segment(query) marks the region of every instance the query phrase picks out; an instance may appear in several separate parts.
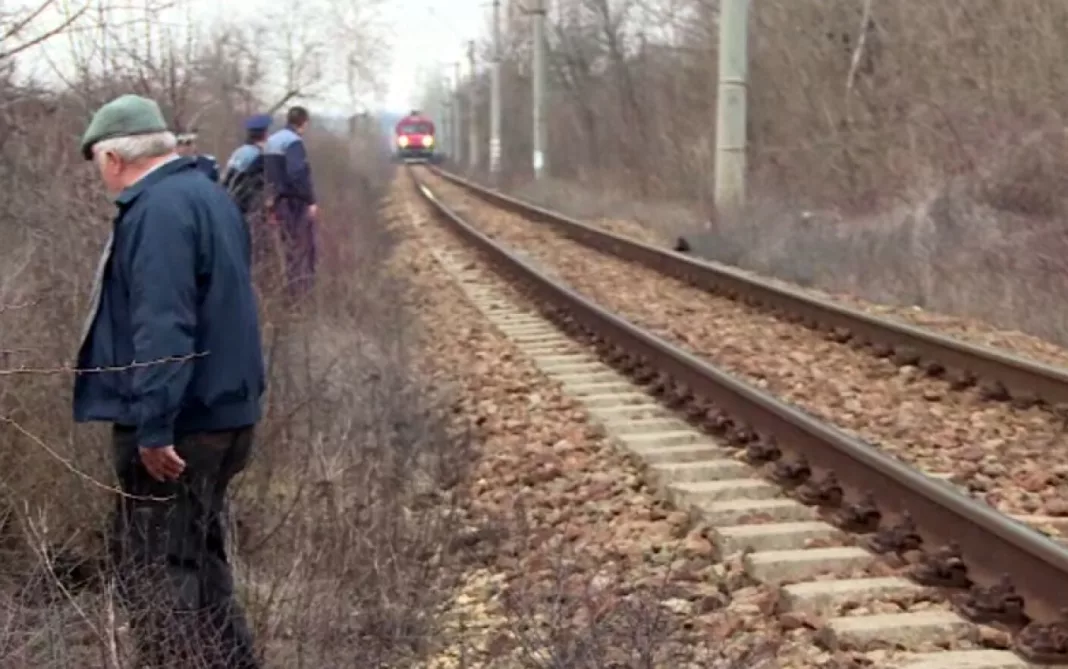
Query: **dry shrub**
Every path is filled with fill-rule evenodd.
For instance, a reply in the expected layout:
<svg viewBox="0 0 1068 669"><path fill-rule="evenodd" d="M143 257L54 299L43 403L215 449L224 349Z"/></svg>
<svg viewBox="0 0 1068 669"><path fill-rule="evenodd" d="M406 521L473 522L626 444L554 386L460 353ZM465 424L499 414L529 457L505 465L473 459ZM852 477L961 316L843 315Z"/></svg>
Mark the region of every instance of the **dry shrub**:
<svg viewBox="0 0 1068 669"><path fill-rule="evenodd" d="M431 643L447 555L442 549L453 532L453 513L468 459L468 435L452 427L447 397L431 396L414 371L410 357L417 333L402 305L403 283L383 269L395 241L378 221L379 200L391 175L386 157L373 150L376 138L341 137L317 130L307 138L323 212L319 282L310 300L291 306L274 285L259 286L270 377L265 418L259 427L252 464L235 484L234 544L240 592L269 667L401 666L415 662ZM60 95L18 90L23 102L4 108L0 174L6 193L0 223L5 240L0 258L0 597L0 667L131 667L131 647L103 565L108 513L115 501L106 426L73 427L69 419L71 374L62 368L74 357L92 277L114 208L77 152L76 141L85 123L81 102ZM238 129L241 112L232 108L226 123Z"/></svg>
<svg viewBox="0 0 1068 669"><path fill-rule="evenodd" d="M1064 215L1068 187L1068 138L1063 122L1056 121L1027 131L1000 139L1002 144L991 152L977 168L974 180L976 200L998 211L1040 219L1051 219Z"/></svg>
<svg viewBox="0 0 1068 669"><path fill-rule="evenodd" d="M632 564L613 551L614 546L572 542L574 528L563 524L548 528L520 501L505 514L475 515L462 537L465 548L461 555L468 568L458 597L454 598L441 638L447 647L429 667L433 669L675 669L769 669L775 665L775 652L785 642L773 618L752 628L724 608L731 602L732 591L750 582L727 579L700 585L718 588L715 595L702 594L684 567L674 570L677 554L668 545L651 552L645 564Z"/></svg>
<svg viewBox="0 0 1068 669"><path fill-rule="evenodd" d="M74 551L94 543L93 530L100 527L92 521L110 504L109 494L89 481L108 481L107 447L101 430L73 431L69 418L71 377L60 369L72 362L87 307L93 271L102 249L112 212L106 196L78 154L75 142L81 129L80 109L60 106L61 101L6 87L1 91L10 100L23 97L5 113L0 178L8 195L3 199L0 226L6 241L0 253L0 342L4 357L0 388L2 415L0 459L1 514L7 514L9 530L6 565L18 564L25 543L14 538L27 531L26 522L35 521L48 545Z"/></svg>
<svg viewBox="0 0 1068 669"><path fill-rule="evenodd" d="M1067 150L1063 114L1068 95L1065 45L1068 5L1057 0L1018 3L1001 0L872 0L869 24L862 21L865 2L858 0L771 0L750 5L749 166L750 207L734 221L721 221L699 248L711 257L790 280L891 303L918 305L1028 331L1064 344L1068 338L1057 301L1066 288L1062 260L1068 253L1063 227ZM508 16L505 54L503 144L506 188L587 218L638 218L670 233L693 231L711 217L715 130L717 37L714 2L608 3L595 0L563 0L550 15L549 183L531 185L529 29L525 16Z"/></svg>
<svg viewBox="0 0 1068 669"><path fill-rule="evenodd" d="M685 602L686 590L671 582L671 574L643 579L598 550L572 548L562 537L547 538L532 530L520 510L511 520L512 550L503 552L529 561L527 572L508 584L502 594L502 613L509 633L494 648L499 657L510 657L517 669L564 668L569 669L687 667L709 662L715 657L708 646L707 632L684 612L670 610L664 603Z"/></svg>
<svg viewBox="0 0 1068 669"><path fill-rule="evenodd" d="M541 181L519 182L513 186L511 192L528 201L550 207L581 220L606 220L623 219L637 222L663 241L671 240L681 232L692 229L698 216L693 207L681 202L651 198L638 200L622 189L606 189L593 192L581 185L558 179L548 179Z"/></svg>
<svg viewBox="0 0 1068 669"><path fill-rule="evenodd" d="M393 243L389 233L376 224L376 201L382 190L381 164L352 170L354 153L333 137L311 142L325 216L320 237L325 251L315 305L306 305L294 321L271 321L272 417L265 421L263 433L279 435L263 445L260 456L238 494L240 549L251 609L272 656L283 666L394 666L417 659L432 643L437 604L447 592L439 581L447 556L442 551L453 532L455 500L468 458L466 434L451 432L447 407L428 395L413 368L412 352L417 335L402 305L403 284L383 271Z"/></svg>

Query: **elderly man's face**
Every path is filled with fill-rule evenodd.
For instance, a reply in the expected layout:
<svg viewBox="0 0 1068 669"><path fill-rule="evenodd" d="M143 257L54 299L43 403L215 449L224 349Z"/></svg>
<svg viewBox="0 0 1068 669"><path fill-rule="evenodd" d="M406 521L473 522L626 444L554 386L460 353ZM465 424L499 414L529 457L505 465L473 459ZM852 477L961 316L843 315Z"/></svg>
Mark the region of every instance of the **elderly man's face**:
<svg viewBox="0 0 1068 669"><path fill-rule="evenodd" d="M119 155L110 151L95 151L94 160L106 189L111 195L118 195L125 187L124 173L128 167Z"/></svg>

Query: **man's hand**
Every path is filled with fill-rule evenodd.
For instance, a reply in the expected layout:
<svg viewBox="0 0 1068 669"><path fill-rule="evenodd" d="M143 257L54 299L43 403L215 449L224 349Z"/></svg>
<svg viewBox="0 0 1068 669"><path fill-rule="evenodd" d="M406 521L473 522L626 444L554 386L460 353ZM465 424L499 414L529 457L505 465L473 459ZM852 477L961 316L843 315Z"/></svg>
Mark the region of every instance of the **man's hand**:
<svg viewBox="0 0 1068 669"><path fill-rule="evenodd" d="M179 456L173 446L167 446L156 448L141 447L139 451L142 462L151 476L159 481L177 480L184 471L186 464Z"/></svg>
<svg viewBox="0 0 1068 669"><path fill-rule="evenodd" d="M318 219L319 210L317 204L311 204L308 208L308 215L312 220Z"/></svg>

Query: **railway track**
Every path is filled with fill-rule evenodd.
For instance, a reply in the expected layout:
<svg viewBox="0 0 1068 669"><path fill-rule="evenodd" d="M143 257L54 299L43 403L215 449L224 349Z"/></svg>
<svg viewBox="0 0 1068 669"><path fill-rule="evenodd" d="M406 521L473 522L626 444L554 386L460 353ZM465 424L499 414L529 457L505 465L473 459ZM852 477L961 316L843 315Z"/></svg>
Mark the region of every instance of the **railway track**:
<svg viewBox="0 0 1068 669"><path fill-rule="evenodd" d="M1014 668L1034 663L1068 662L1065 622L1060 612L1068 594L1068 550L1034 530L881 453L875 448L715 368L695 356L595 304L477 230L416 179L417 189L458 238L478 249L497 272L529 295L540 314L507 302L490 285L467 285L471 300L551 377L580 400L620 446L640 456L675 503L698 510L713 526L720 553L744 552L747 574L763 583L782 584L779 613L797 615L818 628L825 645L834 648L899 648L886 665L926 669L937 667ZM1000 644L980 631L994 623L1012 638L1017 653L983 646ZM462 279L464 267L442 254L442 265Z"/></svg>
<svg viewBox="0 0 1068 669"><path fill-rule="evenodd" d="M1000 401L977 388L961 386L929 375L908 360L872 355L871 349L854 347L733 299L719 296L635 263L587 247L554 230L500 210L447 181L430 176L434 188L483 232L537 260L543 267L591 299L729 373L763 389L934 476L943 477L998 509L1044 532L1063 537L1068 521L1068 450L1064 445L1064 418L1047 408Z"/></svg>
<svg viewBox="0 0 1068 669"><path fill-rule="evenodd" d="M581 244L683 280L701 289L730 297L825 331L839 341L871 346L878 355L892 356L900 362L921 366L930 374L950 377L955 385L962 387L977 383L982 384L984 394L991 398L1013 399L1020 405L1044 403L1068 412L1068 371L992 348L976 345L903 323L881 318L766 281L722 265L701 260L614 234L479 185L432 166L433 173L493 205L528 219L548 224Z"/></svg>

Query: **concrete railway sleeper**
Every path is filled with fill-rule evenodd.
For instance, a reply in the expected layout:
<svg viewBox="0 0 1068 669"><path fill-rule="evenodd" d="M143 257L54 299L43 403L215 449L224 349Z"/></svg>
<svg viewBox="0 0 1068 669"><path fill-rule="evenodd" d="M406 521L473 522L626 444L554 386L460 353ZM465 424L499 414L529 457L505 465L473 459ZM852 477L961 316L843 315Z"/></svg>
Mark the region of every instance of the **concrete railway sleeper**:
<svg viewBox="0 0 1068 669"><path fill-rule="evenodd" d="M430 168L433 173L463 188L482 200L523 217L551 225L581 244L622 259L632 261L705 290L727 296L753 306L760 306L785 319L825 331L834 341L868 347L877 356L894 358L898 363L915 365L934 377L946 377L958 389L980 384L983 395L994 400L1012 400L1016 406L1045 405L1068 417L1068 370L1017 356L1003 351L962 341L908 324L881 318L766 281L729 267L653 246L602 230L563 215L481 186L437 168Z"/></svg>
<svg viewBox="0 0 1068 669"><path fill-rule="evenodd" d="M757 581L781 585L779 615L794 614L820 629L821 640L830 648L893 648L903 650L884 666L923 668L945 667L1012 668L1043 664L1068 665L1068 624L1060 610L1068 600L1068 549L959 492L945 482L923 474L731 377L593 304L543 274L463 221L416 181L418 189L442 221L539 307L540 314L510 304L483 276L443 252L440 261L463 284L471 300L548 375L581 401L617 444L638 456L674 503L697 510L715 529L716 545L722 554L744 552L746 572ZM978 624L993 625L1011 634L1016 652L981 647Z"/></svg>

